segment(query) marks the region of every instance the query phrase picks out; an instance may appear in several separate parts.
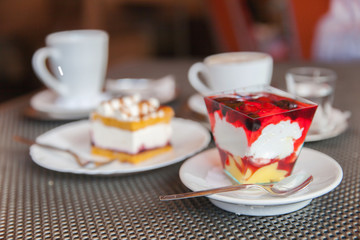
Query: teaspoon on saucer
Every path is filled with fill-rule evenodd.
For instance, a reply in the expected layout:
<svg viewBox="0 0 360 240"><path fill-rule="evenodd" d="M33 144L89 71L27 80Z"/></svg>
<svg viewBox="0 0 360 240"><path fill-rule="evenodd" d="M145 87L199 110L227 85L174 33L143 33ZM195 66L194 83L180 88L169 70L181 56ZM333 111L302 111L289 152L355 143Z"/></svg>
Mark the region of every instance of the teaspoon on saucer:
<svg viewBox="0 0 360 240"><path fill-rule="evenodd" d="M177 194L158 196L161 201L177 200L195 197L205 196L217 193L227 192L246 189L255 188L261 189L266 191L272 195L277 196L284 196L292 194L304 188L310 184L313 179L313 175L303 174L296 174L289 176L278 182L273 184L241 184L222 187L204 190Z"/></svg>
<svg viewBox="0 0 360 240"><path fill-rule="evenodd" d="M22 137L18 136L13 136L14 140L28 145L37 145L44 148L50 149L67 153L71 155L76 161L79 166L84 167L99 167L110 163L117 159L116 158L112 159L109 159L105 161L101 161L90 159L84 159L74 152L69 149L65 149L50 145L36 142L36 141Z"/></svg>

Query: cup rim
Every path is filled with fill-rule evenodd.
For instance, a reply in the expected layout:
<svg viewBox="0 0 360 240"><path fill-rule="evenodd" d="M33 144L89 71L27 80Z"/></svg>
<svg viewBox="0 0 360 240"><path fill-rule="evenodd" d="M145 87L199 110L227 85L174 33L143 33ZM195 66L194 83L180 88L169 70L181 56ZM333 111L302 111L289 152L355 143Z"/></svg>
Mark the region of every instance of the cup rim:
<svg viewBox="0 0 360 240"><path fill-rule="evenodd" d="M215 65L226 65L242 63L243 64L257 61L264 60L272 59L271 55L267 53L263 52L251 51L239 51L235 52L226 52L214 54L208 56L204 58L203 62L206 64L209 64L209 60L212 58L222 56L233 56L242 55L246 54L254 56L264 56L264 58L256 59L252 59L240 62L239 61L235 62L226 62L218 64L212 64Z"/></svg>
<svg viewBox="0 0 360 240"><path fill-rule="evenodd" d="M109 35L106 31L99 29L79 29L77 30L70 30L54 32L46 36L46 42L49 43L60 42L59 38L63 38L66 37L68 41L70 41L74 42L83 39L84 37L88 38L89 37L97 37L109 39Z"/></svg>

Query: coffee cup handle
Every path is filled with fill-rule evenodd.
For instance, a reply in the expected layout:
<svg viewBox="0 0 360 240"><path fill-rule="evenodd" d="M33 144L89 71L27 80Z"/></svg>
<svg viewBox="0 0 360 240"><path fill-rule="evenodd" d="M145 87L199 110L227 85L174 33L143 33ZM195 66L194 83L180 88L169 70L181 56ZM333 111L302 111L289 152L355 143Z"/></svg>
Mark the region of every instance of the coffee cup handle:
<svg viewBox="0 0 360 240"><path fill-rule="evenodd" d="M199 92L205 95L212 91L212 90L207 87L202 81L199 77L199 73L203 74L206 79L210 76L209 75L206 67L203 63L199 62L194 64L190 67L188 74L188 78L191 85Z"/></svg>
<svg viewBox="0 0 360 240"><path fill-rule="evenodd" d="M40 80L49 88L53 90L60 95L65 95L69 91L68 90L65 85L64 85L57 79L51 74L46 65L46 59L50 58L51 57L57 57L57 53L54 49L45 47L46 48L41 48L37 50L34 54L32 58L32 64L34 71Z"/></svg>

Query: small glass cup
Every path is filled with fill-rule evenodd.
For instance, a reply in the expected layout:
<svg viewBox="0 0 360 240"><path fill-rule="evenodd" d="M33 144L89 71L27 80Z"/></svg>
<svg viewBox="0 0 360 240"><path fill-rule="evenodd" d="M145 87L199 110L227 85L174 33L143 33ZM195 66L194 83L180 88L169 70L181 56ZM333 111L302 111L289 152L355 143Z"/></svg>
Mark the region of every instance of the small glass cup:
<svg viewBox="0 0 360 240"><path fill-rule="evenodd" d="M212 132L217 146L225 173L235 180L240 183L263 183L276 182L290 175L292 171L305 139L308 130L312 121L317 105L307 100L300 98L296 98L288 93L269 86L253 86L250 87L217 93L211 95L204 98L207 109Z"/></svg>
<svg viewBox="0 0 360 240"><path fill-rule="evenodd" d="M318 107L314 117L313 122L310 128L309 132L312 134L319 134L330 131L334 127L331 123L332 106L334 98L335 85L337 77L336 73L332 70L323 68L313 67L301 67L288 70L286 74L286 79L287 89L290 93L304 98L312 101L318 104Z"/></svg>

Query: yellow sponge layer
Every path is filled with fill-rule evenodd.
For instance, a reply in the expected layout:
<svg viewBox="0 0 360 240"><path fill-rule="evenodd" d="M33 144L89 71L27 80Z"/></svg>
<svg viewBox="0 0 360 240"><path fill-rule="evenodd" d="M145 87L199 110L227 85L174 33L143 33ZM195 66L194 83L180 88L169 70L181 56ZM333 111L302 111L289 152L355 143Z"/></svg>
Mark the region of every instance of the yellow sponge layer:
<svg viewBox="0 0 360 240"><path fill-rule="evenodd" d="M91 153L95 155L98 155L112 159L115 158L122 162L128 162L133 164L137 164L155 156L168 151L172 150L172 146L167 146L150 150L145 151L134 155L120 152L117 152L100 148L95 146L91 146Z"/></svg>
<svg viewBox="0 0 360 240"><path fill-rule="evenodd" d="M95 112L91 115L91 120L101 120L103 123L105 125L122 129L131 131L135 131L148 126L160 123L169 123L174 115L174 112L172 108L168 106L160 106L159 111L164 111L164 116L162 117L143 119L139 121L120 121L114 118L110 117L105 117Z"/></svg>
<svg viewBox="0 0 360 240"><path fill-rule="evenodd" d="M242 173L239 169L237 165L237 164L241 165L242 163L241 158L237 159L235 159L231 157L229 157L229 165L225 165L225 170L234 178L238 181L243 184L258 183L264 183L277 182L286 177L287 171L278 169L278 161L260 168L254 172L252 172L250 168L247 168L245 174Z"/></svg>

